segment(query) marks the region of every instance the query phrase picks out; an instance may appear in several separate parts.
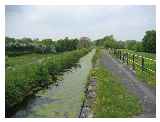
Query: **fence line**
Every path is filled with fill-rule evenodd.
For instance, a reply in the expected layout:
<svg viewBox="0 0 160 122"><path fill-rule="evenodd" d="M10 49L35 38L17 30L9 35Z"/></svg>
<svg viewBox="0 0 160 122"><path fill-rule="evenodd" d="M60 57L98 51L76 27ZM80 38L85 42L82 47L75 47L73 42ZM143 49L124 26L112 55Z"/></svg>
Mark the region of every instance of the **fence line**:
<svg viewBox="0 0 160 122"><path fill-rule="evenodd" d="M139 55L133 53L133 54L126 51L123 51L119 49L110 49L112 48L108 49L109 54L110 54L117 58L123 63L125 64L126 62L127 66L129 66L139 74L142 79L142 75L143 76L143 80L151 81L155 81L156 80L155 75L156 77L156 60L152 59Z"/></svg>
<svg viewBox="0 0 160 122"><path fill-rule="evenodd" d="M150 60L156 62L156 60L149 58L147 58L147 57L134 54L136 56L141 58L142 57L145 59ZM133 55L132 53L127 52L128 54Z"/></svg>

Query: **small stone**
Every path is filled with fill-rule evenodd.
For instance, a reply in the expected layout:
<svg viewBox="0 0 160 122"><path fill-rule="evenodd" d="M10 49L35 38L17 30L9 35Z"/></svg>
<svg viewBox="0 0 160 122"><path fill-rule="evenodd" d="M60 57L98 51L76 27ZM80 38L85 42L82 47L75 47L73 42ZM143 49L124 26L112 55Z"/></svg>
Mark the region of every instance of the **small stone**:
<svg viewBox="0 0 160 122"><path fill-rule="evenodd" d="M96 82L91 82L90 85L92 86L96 86Z"/></svg>
<svg viewBox="0 0 160 122"><path fill-rule="evenodd" d="M88 86L88 91L92 90L92 86Z"/></svg>
<svg viewBox="0 0 160 122"><path fill-rule="evenodd" d="M91 113L89 113L88 118L93 118L93 114Z"/></svg>
<svg viewBox="0 0 160 122"><path fill-rule="evenodd" d="M93 92L89 92L88 94L88 98L89 97L93 98L96 97L96 94L94 90Z"/></svg>
<svg viewBox="0 0 160 122"><path fill-rule="evenodd" d="M96 79L91 79L90 82L96 82Z"/></svg>

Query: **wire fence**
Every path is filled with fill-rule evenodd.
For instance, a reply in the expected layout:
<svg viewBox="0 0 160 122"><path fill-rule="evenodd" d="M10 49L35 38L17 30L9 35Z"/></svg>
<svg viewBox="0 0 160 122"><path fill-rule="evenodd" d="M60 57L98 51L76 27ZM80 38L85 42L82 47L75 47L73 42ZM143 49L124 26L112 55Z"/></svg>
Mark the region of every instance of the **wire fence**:
<svg viewBox="0 0 160 122"><path fill-rule="evenodd" d="M156 60L142 56L134 54L135 53L130 53L126 50L116 49L110 49L112 48L108 49L109 54L113 55L115 57L120 60L123 64L125 64L129 67L133 69L136 73L137 77L145 81L147 81L147 83L151 85L155 85L156 81Z"/></svg>

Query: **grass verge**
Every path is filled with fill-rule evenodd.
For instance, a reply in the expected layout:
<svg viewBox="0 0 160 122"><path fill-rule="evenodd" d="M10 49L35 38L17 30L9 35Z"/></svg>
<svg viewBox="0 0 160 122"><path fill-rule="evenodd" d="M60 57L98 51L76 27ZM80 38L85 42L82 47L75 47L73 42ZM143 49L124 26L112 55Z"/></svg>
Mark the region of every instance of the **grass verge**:
<svg viewBox="0 0 160 122"><path fill-rule="evenodd" d="M96 101L94 105L93 104L92 109L95 115L95 117L102 118L106 117L113 118L130 117L135 116L141 112L141 107L138 101L137 97L128 92L124 86L119 82L118 81L116 77L114 76L108 71L101 67L100 67L93 69L90 74L92 78L93 76L97 81L96 97Z"/></svg>
<svg viewBox="0 0 160 122"><path fill-rule="evenodd" d="M96 48L96 51L92 59L92 64L94 68L96 65L97 65L100 54L100 48Z"/></svg>

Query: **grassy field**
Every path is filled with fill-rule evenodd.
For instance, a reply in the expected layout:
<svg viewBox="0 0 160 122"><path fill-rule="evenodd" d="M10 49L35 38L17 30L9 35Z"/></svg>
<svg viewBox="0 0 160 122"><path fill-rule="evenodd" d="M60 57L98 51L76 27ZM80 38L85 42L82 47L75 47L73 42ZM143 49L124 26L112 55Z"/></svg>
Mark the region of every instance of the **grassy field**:
<svg viewBox="0 0 160 122"><path fill-rule="evenodd" d="M156 58L156 54L152 53L141 52L131 51L133 50L124 49L124 51L126 51L130 53L131 53L142 56L153 59L155 60Z"/></svg>
<svg viewBox="0 0 160 122"><path fill-rule="evenodd" d="M97 93L96 101L92 108L93 112L95 113L95 117L101 118L105 117L130 117L134 116L138 114L142 111L142 109L138 101L137 97L129 93L123 85L119 82L117 81L119 80L108 71L103 68L97 68L92 70L90 75L93 77L97 80L97 86L96 95Z"/></svg>
<svg viewBox="0 0 160 122"><path fill-rule="evenodd" d="M55 54L44 54L46 55L42 54L25 54L27 55L23 55L14 57L6 57L6 68L12 68L10 67L14 68L12 67L17 68L21 66L19 65L28 65L32 63L36 63L39 61L37 60L42 60L48 57L51 57Z"/></svg>
<svg viewBox="0 0 160 122"><path fill-rule="evenodd" d="M33 94L38 90L42 88L43 88L51 83L55 82L57 78L57 74L58 76L66 70L75 65L82 56L86 54L90 50L86 49L80 49L82 50L78 50L62 53L57 55L49 54L42 55L38 54L29 54L21 56L15 57L6 57L6 74L5 72L6 78L6 86L5 84L6 89L5 93L6 95L6 108L10 108L17 104L22 102L26 96Z"/></svg>

